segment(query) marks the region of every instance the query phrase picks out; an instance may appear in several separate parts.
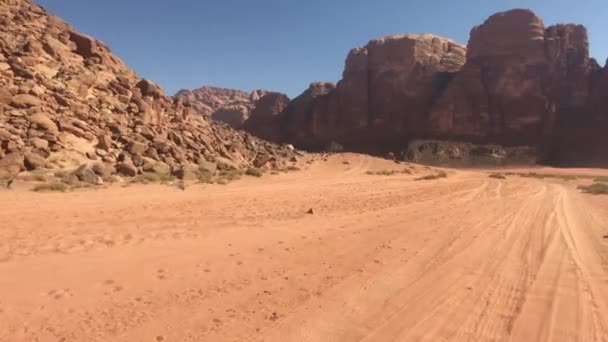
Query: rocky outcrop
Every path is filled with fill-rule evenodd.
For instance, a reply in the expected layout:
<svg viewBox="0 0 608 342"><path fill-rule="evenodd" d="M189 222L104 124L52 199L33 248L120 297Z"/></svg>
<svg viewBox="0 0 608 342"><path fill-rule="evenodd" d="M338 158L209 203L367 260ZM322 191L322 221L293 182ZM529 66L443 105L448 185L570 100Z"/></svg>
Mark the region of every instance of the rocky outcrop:
<svg viewBox="0 0 608 342"><path fill-rule="evenodd" d="M251 113L250 117L244 123L244 130L260 138L271 141L279 141L281 138L280 130L281 124L280 114L286 109L290 102L290 100L285 94L270 92L260 98L256 103L255 107Z"/></svg>
<svg viewBox="0 0 608 342"><path fill-rule="evenodd" d="M204 116L211 116L214 120L227 123L234 128L241 129L255 107L257 101L269 92L258 90L248 93L239 90L213 87L203 87L193 90L180 90L174 97L190 103L194 112Z"/></svg>
<svg viewBox="0 0 608 342"><path fill-rule="evenodd" d="M458 71L465 61L465 48L447 39L432 35L397 35L374 40L364 47L352 50L347 57L343 78L334 88L315 84L290 105L286 112L285 132L288 139L300 145L311 147L323 145L335 139L348 146L365 146L371 144L384 144L403 143L405 136L423 136L427 130L426 117L439 89L445 86L454 72Z"/></svg>
<svg viewBox="0 0 608 342"><path fill-rule="evenodd" d="M472 30L466 63L439 99L430 113L432 136L471 141L494 142L510 145L541 145L542 161L554 163L571 163L571 159L578 159L575 145L585 140L584 136L591 126L589 101L590 97L590 78L597 68L597 63L589 58L587 30L581 25L558 25L545 28L542 20L530 11L517 9L491 16L485 23Z"/></svg>
<svg viewBox="0 0 608 342"><path fill-rule="evenodd" d="M430 113L432 135L441 137L460 138L467 140L517 140L522 142L539 137L547 105L546 97L542 88L543 76L541 72L547 65L544 47L544 23L530 11L522 10L515 10L505 13L497 14L489 18L483 25L476 27L472 30L467 53L467 62L457 74Z"/></svg>
<svg viewBox="0 0 608 342"><path fill-rule="evenodd" d="M589 57L588 36L584 26L572 24L545 27L543 21L529 10L517 9L492 15L483 24L472 29L467 49L447 39L429 35L409 35L391 36L372 41L365 47L352 50L347 57L343 78L335 87L314 85L291 103L282 115L282 139L307 148L321 148L333 140L351 150L381 152L400 149L413 139L433 139L456 140L486 144L527 145L538 147L540 162L570 165L580 163L591 164L608 163L608 156L604 150L608 116L608 72Z"/></svg>
<svg viewBox="0 0 608 342"><path fill-rule="evenodd" d="M192 115L192 109L186 101L166 96L162 88L150 81L141 79L132 71L101 42L77 32L69 25L27 0L0 1L0 174L13 174L25 170L64 168L85 163L104 163L96 169L115 170L129 176L142 172L144 163L156 162L174 169L203 162L215 162L220 158L242 166L249 165L261 155L276 164L289 157L289 150L281 148L197 115Z"/></svg>
<svg viewBox="0 0 608 342"><path fill-rule="evenodd" d="M430 113L432 132L435 136L516 144L538 144L554 133L558 125L574 113L584 111L589 93L588 80L594 64L589 60L587 33L584 27L576 25L558 25L545 29L542 20L527 10L513 10L491 16L485 23L472 29L466 64L449 85Z"/></svg>

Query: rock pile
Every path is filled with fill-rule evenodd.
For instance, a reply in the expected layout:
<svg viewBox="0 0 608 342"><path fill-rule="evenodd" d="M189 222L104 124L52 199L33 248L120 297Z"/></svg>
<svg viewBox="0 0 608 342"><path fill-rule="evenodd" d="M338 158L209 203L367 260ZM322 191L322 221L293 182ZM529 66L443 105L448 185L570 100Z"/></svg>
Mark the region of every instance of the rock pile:
<svg viewBox="0 0 608 342"><path fill-rule="evenodd" d="M182 174L184 169L212 164L239 167L251 165L253 161L265 160L270 167L278 167L292 156L291 150L263 141L202 116L193 114L193 109L184 99L167 97L162 88L150 81L140 78L132 71L102 43L76 31L72 27L28 0L1 0L0 5L0 174L15 174L25 170L77 168L83 164L87 165L74 174L77 178L92 181L94 175L101 176L116 173L126 176L134 176L145 171Z"/></svg>

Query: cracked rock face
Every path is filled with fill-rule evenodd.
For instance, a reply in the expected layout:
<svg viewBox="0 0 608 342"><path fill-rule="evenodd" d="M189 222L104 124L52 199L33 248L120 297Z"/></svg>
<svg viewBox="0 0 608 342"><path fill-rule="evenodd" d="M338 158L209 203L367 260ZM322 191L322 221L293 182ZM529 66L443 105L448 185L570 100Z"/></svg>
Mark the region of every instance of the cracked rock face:
<svg viewBox="0 0 608 342"><path fill-rule="evenodd" d="M142 172L144 163L161 163L173 169L205 161L214 162L221 157L242 166L249 165L261 155L275 156L272 163L280 163L289 151L197 115L193 115L189 103L166 96L162 88L148 80L141 79L132 71L101 42L78 32L66 23L27 0L0 0L0 174L13 174L27 169L73 167L85 163L105 163L108 170L119 169L130 175Z"/></svg>

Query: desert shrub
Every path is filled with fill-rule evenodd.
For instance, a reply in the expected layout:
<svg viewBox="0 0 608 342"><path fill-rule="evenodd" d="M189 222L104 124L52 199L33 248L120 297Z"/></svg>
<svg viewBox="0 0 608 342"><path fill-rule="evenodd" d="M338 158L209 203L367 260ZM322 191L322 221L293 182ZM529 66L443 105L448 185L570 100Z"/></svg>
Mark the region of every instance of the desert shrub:
<svg viewBox="0 0 608 342"><path fill-rule="evenodd" d="M533 178L542 179L546 178L546 175L536 174L538 173L532 172L528 172L530 173L526 173L518 174L522 177L527 178Z"/></svg>
<svg viewBox="0 0 608 342"><path fill-rule="evenodd" d="M495 174L490 174L489 176L490 178L501 179L506 179L506 176L502 174L494 173Z"/></svg>
<svg viewBox="0 0 608 342"><path fill-rule="evenodd" d="M390 170L370 171L366 171L366 174L371 175L391 176L397 174L411 174L411 171L407 169L402 169L404 170Z"/></svg>
<svg viewBox="0 0 608 342"><path fill-rule="evenodd" d="M256 177L262 177L264 173L263 169L249 167L245 172L246 175Z"/></svg>
<svg viewBox="0 0 608 342"><path fill-rule="evenodd" d="M23 181L34 182L45 182L48 180L47 179L46 175L39 173L33 173L29 174L19 175L18 178L19 179Z"/></svg>
<svg viewBox="0 0 608 342"><path fill-rule="evenodd" d="M608 176L599 176L595 178L594 177L594 182L599 182L608 183Z"/></svg>
<svg viewBox="0 0 608 342"><path fill-rule="evenodd" d="M214 178L212 173L208 171L202 171L197 174L197 178L198 182L203 183L212 184L213 182L213 178Z"/></svg>
<svg viewBox="0 0 608 342"><path fill-rule="evenodd" d="M375 173L378 175L386 176L390 176L395 174L395 172L391 170L382 170Z"/></svg>
<svg viewBox="0 0 608 342"><path fill-rule="evenodd" d="M520 176L526 178L546 179L548 178L561 179L567 181L577 180L580 176L572 175L548 174L539 174L534 172L530 172L528 173L523 173L517 174Z"/></svg>
<svg viewBox="0 0 608 342"><path fill-rule="evenodd" d="M12 176L8 175L5 175L0 177L0 186L4 188L7 188L10 182L12 182L14 178Z"/></svg>
<svg viewBox="0 0 608 342"><path fill-rule="evenodd" d="M228 181L234 181L240 179L244 173L243 171L239 170L221 170L219 174L219 178Z"/></svg>
<svg viewBox="0 0 608 342"><path fill-rule="evenodd" d="M187 186L183 180L181 180L177 182L176 185L177 188L184 191L185 190L187 189Z"/></svg>
<svg viewBox="0 0 608 342"><path fill-rule="evenodd" d="M288 166L286 169L286 171L300 171L300 168L296 166Z"/></svg>
<svg viewBox="0 0 608 342"><path fill-rule="evenodd" d="M602 194L608 194L608 184L604 183L593 183L593 184L585 186L579 186L578 188L584 192L585 193L597 195Z"/></svg>
<svg viewBox="0 0 608 342"><path fill-rule="evenodd" d="M69 186L64 183L58 182L54 182L52 183L40 184L35 186L32 190L32 191L39 192L52 192L50 191L59 192L65 192L69 190Z"/></svg>
<svg viewBox="0 0 608 342"><path fill-rule="evenodd" d="M71 186L68 190L84 189L91 188L95 185L88 183L84 183L82 182Z"/></svg>
<svg viewBox="0 0 608 342"><path fill-rule="evenodd" d="M421 177L414 179L417 181L422 181L433 180L443 178L447 178L447 173L444 172L444 171L440 171L433 175L429 175Z"/></svg>
<svg viewBox="0 0 608 342"><path fill-rule="evenodd" d="M151 172L145 172L141 174L134 177L129 181L132 183L140 183L144 184L155 183L163 183L173 181L177 178L172 175L166 174L162 174Z"/></svg>
<svg viewBox="0 0 608 342"><path fill-rule="evenodd" d="M66 171L61 170L59 171L54 172L54 176L60 179L61 179L68 175L68 172Z"/></svg>

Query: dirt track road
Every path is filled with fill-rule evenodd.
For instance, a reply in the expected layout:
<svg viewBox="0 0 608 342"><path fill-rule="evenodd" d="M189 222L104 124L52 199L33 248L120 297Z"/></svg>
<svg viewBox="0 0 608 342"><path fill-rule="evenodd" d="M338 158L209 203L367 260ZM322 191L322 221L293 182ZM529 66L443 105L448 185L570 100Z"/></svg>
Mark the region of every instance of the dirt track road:
<svg viewBox="0 0 608 342"><path fill-rule="evenodd" d="M601 238L608 232L608 198L580 194L573 184L562 181L514 177L499 181L477 171L450 171L447 179L414 182L413 178L432 172L418 165L414 175L375 176L366 174L367 170L402 169L406 166L357 155L342 155L312 165L310 170L285 175L250 178L225 186L190 186L185 192L168 186L138 186L61 194L40 194L24 191L0 192L0 341L452 341L608 341L608 239ZM305 212L314 207L314 216Z"/></svg>

